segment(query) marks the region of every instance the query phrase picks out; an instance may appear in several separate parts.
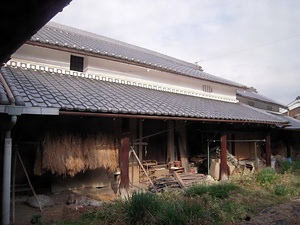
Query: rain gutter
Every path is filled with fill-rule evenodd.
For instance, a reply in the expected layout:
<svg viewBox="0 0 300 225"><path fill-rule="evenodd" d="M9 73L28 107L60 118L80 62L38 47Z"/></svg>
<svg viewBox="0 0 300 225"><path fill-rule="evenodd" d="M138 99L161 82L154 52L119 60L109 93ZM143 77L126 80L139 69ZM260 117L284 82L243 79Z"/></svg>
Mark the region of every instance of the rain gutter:
<svg viewBox="0 0 300 225"><path fill-rule="evenodd" d="M64 111L60 111L59 113L60 115L73 116L83 116L100 117L104 117L125 118L133 118L148 119L167 120L171 120L192 121L197 121L205 123L206 122L226 123L230 123L255 124L276 125L281 124L285 124L285 122L277 123L279 122L258 121L237 120L229 119L221 119L201 118L189 117L169 116L145 115L138 115L110 113L102 113L84 112Z"/></svg>

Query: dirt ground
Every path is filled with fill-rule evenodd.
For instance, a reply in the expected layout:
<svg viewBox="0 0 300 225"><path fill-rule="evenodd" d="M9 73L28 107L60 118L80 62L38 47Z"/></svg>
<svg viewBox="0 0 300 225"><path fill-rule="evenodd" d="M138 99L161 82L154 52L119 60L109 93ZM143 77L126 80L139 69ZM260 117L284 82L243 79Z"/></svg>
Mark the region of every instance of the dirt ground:
<svg viewBox="0 0 300 225"><path fill-rule="evenodd" d="M53 207L44 208L40 213L39 209L30 207L26 203L26 197L19 197L16 201L16 206L15 221L12 225L23 225L32 224L31 222L32 218L37 217L41 214L41 221L45 224L53 225L56 221L73 220L80 219L82 213L95 209L91 206L87 206L83 207L75 205L67 205L66 203L70 194L74 194L77 196L85 196L94 199L104 201L104 202L117 200L118 196L113 192L111 188L103 188L99 189L95 188L86 188L81 190L61 192L63 193L48 195L53 199L54 203ZM250 220L241 224L245 225L288 225L292 224L295 225L300 224L300 197L298 197L279 205L274 206L264 209L256 216L249 218Z"/></svg>
<svg viewBox="0 0 300 225"><path fill-rule="evenodd" d="M71 205L66 204L70 194L74 194L77 198L82 196L101 201L106 202L113 201L117 199L118 195L115 194L111 188L100 188L102 189L94 188L85 188L79 190L67 191L56 194L49 194L54 203L54 207L47 207L43 208L42 212L37 208L30 207L26 202L27 196L17 197L15 205L15 221L12 225L23 225L32 224L31 221L34 218L40 217L40 221L44 224L48 224L50 225L55 224L56 221L73 220L80 219L82 213L89 211L94 209L96 207L90 206L83 206L71 204Z"/></svg>
<svg viewBox="0 0 300 225"><path fill-rule="evenodd" d="M296 225L300 224L300 197L298 197L286 202L285 203L270 207L263 210L257 215L251 218L250 217L250 221L244 223L244 225L292 225L290 224Z"/></svg>

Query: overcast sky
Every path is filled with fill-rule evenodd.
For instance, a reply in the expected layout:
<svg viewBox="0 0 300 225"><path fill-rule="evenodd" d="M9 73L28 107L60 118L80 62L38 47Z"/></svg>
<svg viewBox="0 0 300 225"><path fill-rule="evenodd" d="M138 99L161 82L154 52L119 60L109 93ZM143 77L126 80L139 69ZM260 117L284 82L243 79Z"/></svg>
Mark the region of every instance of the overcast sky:
<svg viewBox="0 0 300 225"><path fill-rule="evenodd" d="M193 63L198 62L205 72L229 79L248 86L256 88L260 94L278 101L283 104L287 104L294 100L300 93L300 0L294 0L125 0L111 0L107 1L87 0L73 0L64 10L55 17L53 21L85 30L122 41L150 49L161 53Z"/></svg>

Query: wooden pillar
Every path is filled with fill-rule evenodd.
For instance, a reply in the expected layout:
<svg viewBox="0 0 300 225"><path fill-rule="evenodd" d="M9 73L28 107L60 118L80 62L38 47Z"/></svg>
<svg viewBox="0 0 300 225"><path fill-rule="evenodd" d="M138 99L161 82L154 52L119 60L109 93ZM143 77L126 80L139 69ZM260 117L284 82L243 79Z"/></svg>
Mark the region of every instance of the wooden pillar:
<svg viewBox="0 0 300 225"><path fill-rule="evenodd" d="M121 177L120 184L119 188L121 194L122 190L126 190L126 192L129 188L129 160L130 140L130 135L129 131L130 127L130 120L127 118L123 118L122 121L122 135L121 139L120 156L120 179Z"/></svg>
<svg viewBox="0 0 300 225"><path fill-rule="evenodd" d="M288 139L287 146L287 157L288 159L292 157L291 145L291 141L289 140Z"/></svg>
<svg viewBox="0 0 300 225"><path fill-rule="evenodd" d="M139 147L138 151L139 149L139 153L138 155L140 160L143 161L143 144L142 146L143 139L142 141L143 133L143 123L142 119L139 119L139 130L138 128L139 132L139 136L138 134L139 142Z"/></svg>
<svg viewBox="0 0 300 225"><path fill-rule="evenodd" d="M270 133L267 133L266 136L266 146L265 144L266 148L266 165L267 167L271 167L271 140Z"/></svg>
<svg viewBox="0 0 300 225"><path fill-rule="evenodd" d="M231 145L231 154L234 155L235 155L235 142L232 142ZM235 134L232 134L231 136L231 140L235 140Z"/></svg>
<svg viewBox="0 0 300 225"><path fill-rule="evenodd" d="M171 162L175 161L175 153L174 136L174 121L170 120L168 121L167 122L167 159Z"/></svg>
<svg viewBox="0 0 300 225"><path fill-rule="evenodd" d="M180 154L180 159L185 172L190 172L190 168L189 165L187 148L186 139L186 129L185 122L183 121L177 121L175 122L176 126L176 136L178 141L178 145Z"/></svg>
<svg viewBox="0 0 300 225"><path fill-rule="evenodd" d="M122 134L121 142L120 157L120 170L121 174L120 189L124 189L128 190L129 188L129 151L130 147L129 136L129 132L126 132Z"/></svg>
<svg viewBox="0 0 300 225"><path fill-rule="evenodd" d="M222 133L221 134L221 151L220 156L221 160L220 171L220 179L223 180L228 180L228 175L227 158L227 136L225 132L224 132Z"/></svg>

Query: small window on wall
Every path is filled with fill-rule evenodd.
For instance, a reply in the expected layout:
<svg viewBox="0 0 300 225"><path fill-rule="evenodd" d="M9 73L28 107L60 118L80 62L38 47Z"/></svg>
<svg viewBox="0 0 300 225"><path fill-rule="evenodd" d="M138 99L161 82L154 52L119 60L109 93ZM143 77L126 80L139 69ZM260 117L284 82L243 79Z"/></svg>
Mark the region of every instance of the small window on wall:
<svg viewBox="0 0 300 225"><path fill-rule="evenodd" d="M267 108L267 110L272 111L272 106L268 105Z"/></svg>
<svg viewBox="0 0 300 225"><path fill-rule="evenodd" d="M212 87L208 85L203 85L203 91L206 92L211 93L212 91Z"/></svg>
<svg viewBox="0 0 300 225"><path fill-rule="evenodd" d="M71 55L70 60L70 70L78 71L79 72L83 72L84 58L82 57Z"/></svg>
<svg viewBox="0 0 300 225"><path fill-rule="evenodd" d="M252 101L248 101L248 105L254 107L254 102Z"/></svg>

